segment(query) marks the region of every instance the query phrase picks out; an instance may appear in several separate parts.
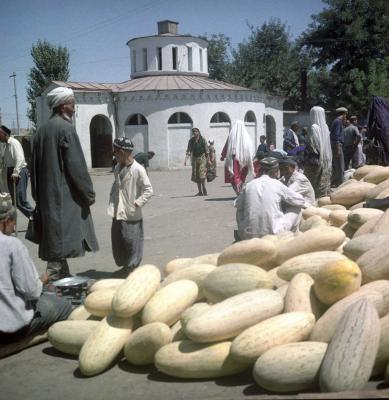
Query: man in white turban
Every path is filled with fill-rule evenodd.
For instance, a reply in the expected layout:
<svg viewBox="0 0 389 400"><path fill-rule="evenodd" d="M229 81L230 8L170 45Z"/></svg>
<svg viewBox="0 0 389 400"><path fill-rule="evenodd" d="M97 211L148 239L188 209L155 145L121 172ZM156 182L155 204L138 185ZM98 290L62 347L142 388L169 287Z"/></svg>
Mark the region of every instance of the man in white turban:
<svg viewBox="0 0 389 400"><path fill-rule="evenodd" d="M72 119L75 109L75 98L72 90L64 87L58 87L50 92L47 96L49 105L53 112L48 122L42 125L34 136L32 155L32 162L31 181L32 195L37 205L37 213L38 224L41 228L41 236L39 242L39 257L43 260L48 261L47 271L52 281L71 275L66 258L83 256L86 251L98 251L98 245L94 230L90 209L95 200L95 194L77 133L72 123Z"/></svg>
<svg viewBox="0 0 389 400"><path fill-rule="evenodd" d="M47 95L47 102L49 107L53 110L58 107L64 104L68 104L69 103L74 102L74 93L72 89L64 87L58 87L50 91Z"/></svg>

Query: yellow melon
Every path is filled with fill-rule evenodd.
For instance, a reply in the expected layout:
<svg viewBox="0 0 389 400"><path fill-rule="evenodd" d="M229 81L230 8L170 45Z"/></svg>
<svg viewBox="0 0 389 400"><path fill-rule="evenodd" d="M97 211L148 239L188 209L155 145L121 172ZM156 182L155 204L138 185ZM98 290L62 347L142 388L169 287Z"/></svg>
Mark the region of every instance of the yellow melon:
<svg viewBox="0 0 389 400"><path fill-rule="evenodd" d="M361 284L361 271L356 263L348 259L343 259L333 262L331 262L323 266L316 277L313 287L317 297L323 304L331 305L359 289Z"/></svg>

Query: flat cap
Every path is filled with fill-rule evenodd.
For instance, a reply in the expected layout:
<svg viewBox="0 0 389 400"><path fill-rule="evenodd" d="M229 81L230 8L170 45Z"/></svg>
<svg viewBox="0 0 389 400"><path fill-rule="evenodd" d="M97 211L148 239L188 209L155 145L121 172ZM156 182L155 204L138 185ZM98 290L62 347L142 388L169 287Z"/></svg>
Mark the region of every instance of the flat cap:
<svg viewBox="0 0 389 400"><path fill-rule="evenodd" d="M119 138L114 139L113 146L120 149L132 151L134 149L134 145L132 141L129 138L123 137Z"/></svg>
<svg viewBox="0 0 389 400"><path fill-rule="evenodd" d="M273 157L265 157L259 161L260 166L267 169L271 169L274 168L279 167L279 163L277 159Z"/></svg>
<svg viewBox="0 0 389 400"><path fill-rule="evenodd" d="M348 112L347 108L343 107L340 107L336 109L336 112L339 113L346 113Z"/></svg>
<svg viewBox="0 0 389 400"><path fill-rule="evenodd" d="M286 157L279 160L280 167L281 166L288 166L286 165L296 166L297 164L297 163L294 158L290 157Z"/></svg>

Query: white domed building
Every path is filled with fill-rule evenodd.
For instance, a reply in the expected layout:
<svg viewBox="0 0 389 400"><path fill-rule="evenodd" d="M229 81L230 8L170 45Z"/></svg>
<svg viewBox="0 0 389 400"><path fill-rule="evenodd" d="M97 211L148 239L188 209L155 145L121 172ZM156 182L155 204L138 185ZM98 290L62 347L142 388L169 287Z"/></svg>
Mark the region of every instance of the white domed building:
<svg viewBox="0 0 389 400"><path fill-rule="evenodd" d="M74 89L76 101L76 111L74 121L89 168L110 167L112 160L112 142L115 137L128 136L135 144L135 152L152 150L157 154L151 161L150 168L155 169L167 169L182 168L188 141L191 135L191 127L198 127L206 139L214 138L218 159L232 124L237 120L244 121L253 143L253 150L259 145L259 135L266 134L268 143L273 143L278 147L282 146L283 115L282 108L283 99L269 96L246 88L208 78L207 41L188 35L179 35L177 31L178 23L171 21L160 21L158 25L158 35L142 37L129 40L127 44L131 52L131 79L122 83L87 83L54 81L37 100L38 127L49 118L50 112L46 104L46 96L49 91L58 86L65 86Z"/></svg>

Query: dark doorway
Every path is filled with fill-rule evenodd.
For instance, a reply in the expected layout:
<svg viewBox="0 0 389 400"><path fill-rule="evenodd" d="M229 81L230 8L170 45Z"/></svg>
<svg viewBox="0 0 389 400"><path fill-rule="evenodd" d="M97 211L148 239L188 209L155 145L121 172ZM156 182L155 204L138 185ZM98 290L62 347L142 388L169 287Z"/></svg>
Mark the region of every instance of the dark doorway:
<svg viewBox="0 0 389 400"><path fill-rule="evenodd" d="M266 115L265 119L266 123L266 142L268 145L269 147L272 143L275 147L277 146L276 141L276 126L275 121L273 117L269 115Z"/></svg>
<svg viewBox="0 0 389 400"><path fill-rule="evenodd" d="M102 115L97 115L92 118L90 125L91 156L92 162L92 168L97 168L112 167L112 127L111 123L108 118Z"/></svg>

